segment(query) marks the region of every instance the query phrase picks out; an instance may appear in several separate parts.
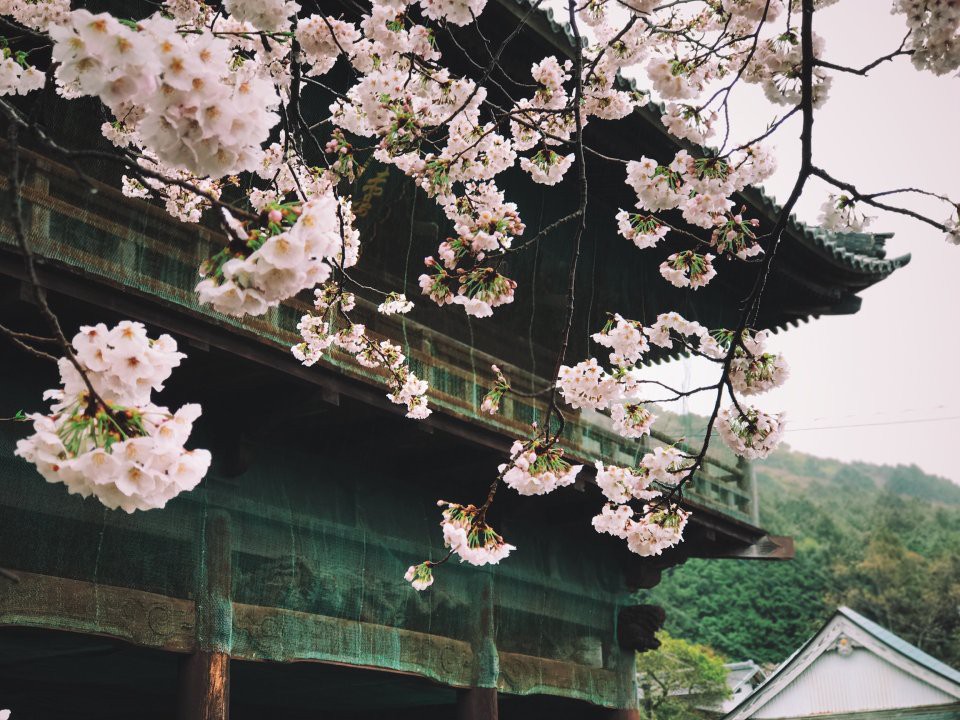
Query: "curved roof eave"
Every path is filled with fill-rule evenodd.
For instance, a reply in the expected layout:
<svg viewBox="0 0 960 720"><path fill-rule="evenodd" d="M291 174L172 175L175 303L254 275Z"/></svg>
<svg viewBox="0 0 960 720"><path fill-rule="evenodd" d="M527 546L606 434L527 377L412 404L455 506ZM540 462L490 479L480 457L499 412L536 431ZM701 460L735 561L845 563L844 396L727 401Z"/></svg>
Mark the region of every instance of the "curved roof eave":
<svg viewBox="0 0 960 720"><path fill-rule="evenodd" d="M804 224L791 215L788 224L791 236L836 266L874 278L875 283L910 262L911 254L906 254L889 260L855 252L845 247L839 233L834 233ZM553 35L547 39L571 58L576 42L568 23L558 20L550 7L540 7L537 11ZM658 120L665 110L662 105L652 103L640 109L638 114L657 128L679 148L686 148L709 153L711 149L672 137ZM741 193L751 199L755 199L768 218L776 217L781 209L774 199L765 193L761 186L751 187ZM635 79L617 74L617 81L622 87L632 90L640 89ZM511 5L518 5L531 9L537 5L531 0L499 0L509 10ZM888 234L870 233L874 238L887 238ZM535 28L542 32L543 28Z"/></svg>

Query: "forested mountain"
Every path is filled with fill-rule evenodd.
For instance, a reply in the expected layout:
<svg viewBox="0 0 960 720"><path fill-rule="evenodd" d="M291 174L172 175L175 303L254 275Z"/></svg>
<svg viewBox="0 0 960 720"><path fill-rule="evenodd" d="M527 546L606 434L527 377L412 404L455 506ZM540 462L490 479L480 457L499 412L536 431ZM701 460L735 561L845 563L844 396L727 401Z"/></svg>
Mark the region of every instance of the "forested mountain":
<svg viewBox="0 0 960 720"><path fill-rule="evenodd" d="M774 534L792 535L796 540L796 559L788 562L692 560L665 573L661 585L641 597L667 608L667 630L675 636L711 646L732 660L753 659L762 663L779 663L806 641L839 603L850 606L935 656L957 667L960 661L960 487L945 479L928 475L915 466L884 466L823 459L784 449L756 465L760 491L761 525Z"/></svg>

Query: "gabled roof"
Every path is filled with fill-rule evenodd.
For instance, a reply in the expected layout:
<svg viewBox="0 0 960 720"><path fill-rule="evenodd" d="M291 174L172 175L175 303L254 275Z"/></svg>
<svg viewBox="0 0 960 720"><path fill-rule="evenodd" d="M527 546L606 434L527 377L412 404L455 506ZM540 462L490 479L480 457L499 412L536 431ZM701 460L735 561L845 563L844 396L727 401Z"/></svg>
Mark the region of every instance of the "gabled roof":
<svg viewBox="0 0 960 720"><path fill-rule="evenodd" d="M916 707L945 708L960 714L960 673L847 607L840 607L818 632L773 672L767 680L729 712L722 720L746 720L750 718L796 718L861 713L880 713Z"/></svg>
<svg viewBox="0 0 960 720"><path fill-rule="evenodd" d="M913 660L927 668L960 685L960 672L933 657L848 607L843 606L839 608L837 612L843 615L871 634L903 655Z"/></svg>
<svg viewBox="0 0 960 720"><path fill-rule="evenodd" d="M732 694L735 695L745 686L752 682L759 673L763 679L763 671L761 667L751 659L743 662L730 663L724 664L728 671L727 682Z"/></svg>

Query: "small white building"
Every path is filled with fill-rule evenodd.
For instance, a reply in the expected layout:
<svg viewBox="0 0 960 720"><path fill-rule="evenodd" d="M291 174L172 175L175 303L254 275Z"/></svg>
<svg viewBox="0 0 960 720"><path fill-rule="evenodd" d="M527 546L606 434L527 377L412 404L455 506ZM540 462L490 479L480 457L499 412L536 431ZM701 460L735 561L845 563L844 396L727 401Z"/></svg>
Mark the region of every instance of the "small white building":
<svg viewBox="0 0 960 720"><path fill-rule="evenodd" d="M736 707L762 683L766 676L763 669L753 659L742 662L728 663L724 666L728 669L727 684L730 689L731 696L722 702L718 716L725 714Z"/></svg>
<svg viewBox="0 0 960 720"><path fill-rule="evenodd" d="M960 673L850 609L842 606L821 630L771 674L765 681L724 716L723 720L912 720L960 720Z"/></svg>

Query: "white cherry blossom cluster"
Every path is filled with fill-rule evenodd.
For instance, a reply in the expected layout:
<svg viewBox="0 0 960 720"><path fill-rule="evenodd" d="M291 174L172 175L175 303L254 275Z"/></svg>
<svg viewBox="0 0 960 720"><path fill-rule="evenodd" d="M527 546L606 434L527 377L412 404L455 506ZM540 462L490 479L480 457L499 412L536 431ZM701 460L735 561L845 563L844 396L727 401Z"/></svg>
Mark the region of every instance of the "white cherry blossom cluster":
<svg viewBox="0 0 960 720"><path fill-rule="evenodd" d="M336 198L330 190L302 204L288 204L271 207L267 212L261 227L249 230L225 211L225 219L233 235L231 243L201 267L202 280L196 288L201 303L209 303L220 312L231 315L259 315L302 290L313 287L327 280L331 273L331 262L347 267L356 262L355 252L351 253L350 248L359 245L359 233L352 227L353 215L348 201Z"/></svg>
<svg viewBox="0 0 960 720"><path fill-rule="evenodd" d="M376 341L368 336L365 325L351 322L348 314L355 306L355 297L333 282L315 289L315 313L303 315L297 326L303 341L290 348L294 357L307 367L312 366L334 347L354 356L357 362L365 368L385 370L389 391L386 396L392 403L407 406L407 418L424 419L432 413L427 403L428 383L413 373L401 348L387 340ZM346 326L338 330L333 329L339 324Z"/></svg>
<svg viewBox="0 0 960 720"><path fill-rule="evenodd" d="M429 388L427 381L420 379L410 371L408 365L402 363L390 366L391 373L389 380L392 391L386 397L395 404L407 406L406 417L413 419L423 419L429 416L432 412L427 403L426 394Z"/></svg>
<svg viewBox="0 0 960 720"><path fill-rule="evenodd" d="M696 97L704 88L711 72L709 67L706 63L695 70L680 60L657 55L649 61L646 67L647 78L651 81L654 91L664 98L670 100L690 99Z"/></svg>
<svg viewBox="0 0 960 720"><path fill-rule="evenodd" d="M300 10L299 4L290 0L224 0L224 8L236 20L249 22L255 29L265 31L273 31L284 30L289 27L289 18Z"/></svg>
<svg viewBox="0 0 960 720"><path fill-rule="evenodd" d="M50 26L49 33L54 42L53 59L59 63L56 75L62 94L71 97L90 95L99 97L118 119L134 124L145 147L168 166L201 175L218 177L255 168L271 128L279 119L274 110L280 99L272 82L260 76L256 61L236 63L229 43L206 28L198 28L196 33L181 34L175 21L156 13L132 28L107 13L94 14L82 9L71 11L68 22Z"/></svg>
<svg viewBox="0 0 960 720"><path fill-rule="evenodd" d="M43 87L45 82L45 75L27 63L24 57L17 57L9 53L9 48L3 48L0 52L0 96L9 95L23 95Z"/></svg>
<svg viewBox="0 0 960 720"><path fill-rule="evenodd" d="M593 525L597 532L609 534L627 541L628 548L633 552L645 557L659 555L664 551L677 545L683 538L683 533L690 514L679 507L661 510L652 505L644 506L643 513L634 520L634 512L630 506L611 504L604 505L600 514L593 518Z"/></svg>
<svg viewBox="0 0 960 720"><path fill-rule="evenodd" d="M591 339L596 343L612 350L609 356L609 360L611 364L623 367L636 364L649 349L649 344L640 323L624 318L617 313L610 317L604 327L599 332L592 334Z"/></svg>
<svg viewBox="0 0 960 720"><path fill-rule="evenodd" d="M960 218L957 214L944 221L944 225L946 229L946 234L945 238L947 242L956 245L960 245Z"/></svg>
<svg viewBox="0 0 960 720"><path fill-rule="evenodd" d="M47 31L50 26L67 23L70 11L70 0L0 0L0 15L6 15L12 17L17 23L38 31Z"/></svg>
<svg viewBox="0 0 960 720"><path fill-rule="evenodd" d="M509 463L499 465L498 469L505 484L515 490L521 495L545 495L558 488L570 485L574 483L583 465L572 465L564 459L562 450L558 447L535 440L524 443L518 440L511 446Z"/></svg>
<svg viewBox="0 0 960 720"><path fill-rule="evenodd" d="M636 470L605 464L596 460L595 465L597 472L596 482L601 491L610 502L618 504L623 504L633 500L649 500L658 496L661 492L649 488L652 479L646 469Z"/></svg>
<svg viewBox="0 0 960 720"><path fill-rule="evenodd" d="M666 112L660 118L671 134L680 139L686 139L701 145L714 135L716 131L717 113L714 111L702 112L690 105L674 103L667 103Z"/></svg>
<svg viewBox="0 0 960 720"><path fill-rule="evenodd" d="M330 71L341 54L345 54L348 60L360 50L356 46L360 39L360 32L354 24L330 16L312 15L299 21L296 31L296 37L301 49L301 60L311 66L306 72L306 76L320 76Z"/></svg>
<svg viewBox="0 0 960 720"><path fill-rule="evenodd" d="M751 59L742 76L746 82L760 85L766 97L771 103L783 105L795 105L800 102L802 89L800 68L802 63L802 52L799 35L790 31L758 43ZM825 104L833 79L820 67L813 67L812 103L815 108ZM816 57L823 57L824 44L822 38L814 33L813 40L813 48Z"/></svg>
<svg viewBox="0 0 960 720"><path fill-rule="evenodd" d="M649 435L656 416L640 403L627 403L614 404L611 409L611 416L614 431L624 438L638 438L645 435Z"/></svg>
<svg viewBox="0 0 960 720"><path fill-rule="evenodd" d="M444 20L456 25L467 25L484 10L487 0L419 0L424 15L434 20Z"/></svg>
<svg viewBox="0 0 960 720"><path fill-rule="evenodd" d="M459 273L451 273L429 256L424 263L433 273L424 273L418 278L422 293L440 305L450 303L462 306L467 314L478 318L491 317L495 307L513 302L516 282L502 275L492 268L478 267L473 270Z"/></svg>
<svg viewBox="0 0 960 720"><path fill-rule="evenodd" d="M410 301L402 294L394 293L390 293L387 297L384 302L379 305L377 309L380 313L385 315L402 314L406 314L414 308L414 303Z"/></svg>
<svg viewBox="0 0 960 720"><path fill-rule="evenodd" d="M824 229L839 232L861 232L872 223L874 218L863 214L859 209L855 200L845 194L830 194L821 206L820 211L819 222Z"/></svg>
<svg viewBox="0 0 960 720"><path fill-rule="evenodd" d="M743 215L745 208L741 208L739 213L729 213L723 223L715 226L711 235L711 243L719 252L733 255L743 260L762 254L763 250L757 240L755 228L759 226L759 220L755 218L745 219Z"/></svg>
<svg viewBox="0 0 960 720"><path fill-rule="evenodd" d="M654 216L640 213L630 213L624 210L619 210L616 216L619 234L631 241L640 249L644 249L653 247L668 234L669 228Z"/></svg>
<svg viewBox="0 0 960 720"><path fill-rule="evenodd" d="M463 505L441 500L437 505L443 508L441 526L445 545L464 562L477 566L497 564L516 548L503 540L479 515L479 509L472 505Z"/></svg>
<svg viewBox="0 0 960 720"><path fill-rule="evenodd" d="M693 251L685 251L678 253L672 253L660 266L660 274L673 285L680 288L688 287L695 290L708 284L717 274L712 262L716 257L709 253L702 255Z"/></svg>
<svg viewBox="0 0 960 720"><path fill-rule="evenodd" d="M675 485L688 474L689 469L693 466L693 461L678 449L672 446L657 446L652 451L645 454L642 458L639 467L646 471L651 482L655 481L661 484L670 486Z"/></svg>
<svg viewBox="0 0 960 720"><path fill-rule="evenodd" d="M719 359L724 355L724 351L706 327L695 321L688 321L676 312L661 313L653 324L647 329L647 336L650 343L668 350L673 349L674 343L678 340L687 345L693 347L689 338L696 338L698 343L695 349L702 354L714 359Z"/></svg>
<svg viewBox="0 0 960 720"><path fill-rule="evenodd" d="M164 507L170 499L197 486L209 468L211 457L207 450L186 450L184 446L201 411L200 405L188 404L173 413L151 402L151 392L162 390L163 384L185 355L177 351L176 342L166 334L152 341L141 324L125 320L110 330L104 324L82 327L71 343L75 357L98 396L92 397L82 375L66 357L59 361L61 388L46 391L43 397L54 401L48 414L36 413L28 416L33 422L34 434L17 442L15 454L34 464L48 483L64 483L70 493L88 497L92 495L110 509L120 508L128 512Z"/></svg>
<svg viewBox="0 0 960 720"><path fill-rule="evenodd" d="M627 536L628 549L641 556L653 556L660 555L665 550L672 548L682 541L685 527L691 513L676 506L668 510L661 510L649 505L644 507L643 514L635 522Z"/></svg>
<svg viewBox="0 0 960 720"><path fill-rule="evenodd" d="M572 367L561 365L556 384L567 404L576 409L604 410L621 398L622 390L616 378L608 373L600 366L595 358L591 358Z"/></svg>
<svg viewBox="0 0 960 720"><path fill-rule="evenodd" d="M782 355L766 352L765 348L768 334L764 331L753 333L745 332L742 337L742 344L737 347L729 368L729 379L734 390L744 396L760 394L782 385L789 378L789 367Z"/></svg>
<svg viewBox="0 0 960 720"><path fill-rule="evenodd" d="M648 213L667 210L679 210L688 223L714 231L731 229L728 222L733 204L729 197L749 185L758 183L770 175L775 168L771 154L758 147L753 147L728 160L707 157L697 159L684 150L680 151L669 165L661 165L654 160L646 157L627 163L627 182L638 195L637 208ZM621 210L617 216L620 233L642 248L654 246L666 233L663 223L653 216L640 214L632 215ZM682 282L680 273L670 273L668 280ZM700 287L691 283L682 287Z"/></svg>
<svg viewBox="0 0 960 720"><path fill-rule="evenodd" d="M732 15L742 17L753 22L758 22L764 19L771 22L777 19L784 9L784 3L779 0L722 0L721 4L724 11Z"/></svg>
<svg viewBox="0 0 960 720"><path fill-rule="evenodd" d="M412 587L418 591L423 591L432 585L435 579L432 572L432 564L428 561L416 565L410 566L404 576L404 580L411 583Z"/></svg>
<svg viewBox="0 0 960 720"><path fill-rule="evenodd" d="M950 0L895 0L892 12L905 15L910 32L908 47L912 50L911 60L918 69L925 69L941 75L956 71L960 66L960 6Z"/></svg>
<svg viewBox="0 0 960 720"><path fill-rule="evenodd" d="M679 543L689 514L662 496L660 489L650 486L655 481L661 484L675 484L677 480L663 481L664 473L683 470L683 461L678 451L673 448L658 448L644 457L640 467L636 469L624 468L596 462L597 484L608 501L591 523L598 532L610 534L626 540L630 550L644 556L657 554ZM646 503L640 516L634 520L634 511L628 504L632 501L642 501Z"/></svg>
<svg viewBox="0 0 960 720"><path fill-rule="evenodd" d="M612 350L608 357L612 367L609 372L593 357L572 366L561 365L556 385L566 403L575 409L610 410L613 430L625 438L638 438L649 434L656 417L640 398L643 382L640 372L635 366L649 349L651 343L671 350L675 341L681 341L688 347L716 360L724 356L725 351L707 329L698 323L686 320L676 313L666 313L659 316L653 325L645 327L640 323L613 313L600 331L592 336L593 341ZM660 457L661 449L651 457Z"/></svg>
<svg viewBox="0 0 960 720"><path fill-rule="evenodd" d="M785 428L785 415L782 413L774 415L768 414L751 406L743 407L743 412L733 404L720 410L717 418L716 427L725 444L736 454L747 459L765 459L780 442Z"/></svg>
<svg viewBox="0 0 960 720"><path fill-rule="evenodd" d="M209 178L200 178L186 171L163 167L149 151L144 151L137 164L146 169L163 173L163 180L147 175L132 177L125 174L122 178L122 192L127 197L143 199L156 198L162 200L167 213L182 222L199 223L203 214L211 205L210 198L217 200L222 196L223 182ZM132 143L137 144L135 137L136 133L126 128L120 123L107 123L101 128L103 135L119 147L126 147Z"/></svg>
<svg viewBox="0 0 960 720"><path fill-rule="evenodd" d="M537 152L532 158L521 158L520 167L530 175L534 182L545 185L554 185L561 181L564 175L571 165L574 158L573 153L563 156L551 150Z"/></svg>

